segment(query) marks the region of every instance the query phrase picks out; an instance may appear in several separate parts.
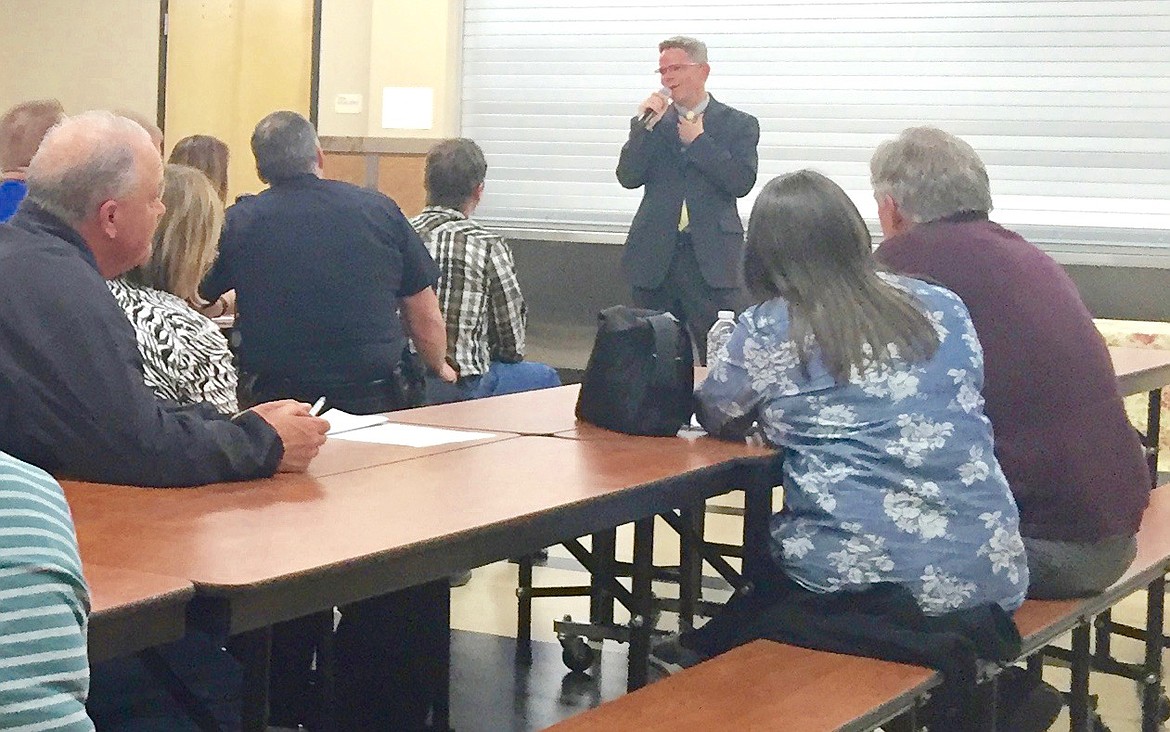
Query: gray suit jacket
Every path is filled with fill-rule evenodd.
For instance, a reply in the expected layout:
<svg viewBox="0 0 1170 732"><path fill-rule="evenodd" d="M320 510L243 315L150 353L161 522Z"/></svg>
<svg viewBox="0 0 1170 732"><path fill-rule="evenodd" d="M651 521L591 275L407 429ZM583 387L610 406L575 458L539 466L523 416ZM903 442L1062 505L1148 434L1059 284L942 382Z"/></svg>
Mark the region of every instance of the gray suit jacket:
<svg viewBox="0 0 1170 732"><path fill-rule="evenodd" d="M619 182L625 188L645 187L644 196L630 227L623 258L623 268L631 286L650 290L662 284L671 263L684 196L687 203L689 227L699 268L708 285L714 288L742 287L743 226L737 211L736 199L749 193L757 180L759 125L756 118L711 98L704 115L704 132L684 149L677 133L678 114L672 106L651 132L636 120L632 123L630 135L622 149L616 171Z"/></svg>

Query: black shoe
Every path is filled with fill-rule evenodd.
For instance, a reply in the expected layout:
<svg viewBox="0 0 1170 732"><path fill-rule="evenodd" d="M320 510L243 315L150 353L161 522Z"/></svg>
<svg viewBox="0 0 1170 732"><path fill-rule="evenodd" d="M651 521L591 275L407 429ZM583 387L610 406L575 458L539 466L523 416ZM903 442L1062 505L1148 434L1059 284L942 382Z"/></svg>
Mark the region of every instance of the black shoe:
<svg viewBox="0 0 1170 732"><path fill-rule="evenodd" d="M1064 705L1063 696L1055 687L1043 681L1020 685L1014 688L1004 688L1001 678L997 708L997 732L1046 732L1057 718Z"/></svg>
<svg viewBox="0 0 1170 732"><path fill-rule="evenodd" d="M672 675L697 664L704 660L700 654L682 645L678 634L671 634L652 644L648 660L649 665L659 671L664 676Z"/></svg>

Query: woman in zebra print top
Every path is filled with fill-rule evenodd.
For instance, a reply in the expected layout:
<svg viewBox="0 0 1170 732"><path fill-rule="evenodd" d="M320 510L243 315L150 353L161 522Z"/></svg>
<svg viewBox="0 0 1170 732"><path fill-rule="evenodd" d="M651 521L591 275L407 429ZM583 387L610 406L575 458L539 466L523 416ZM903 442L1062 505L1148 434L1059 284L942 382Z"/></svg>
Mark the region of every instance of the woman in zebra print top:
<svg viewBox="0 0 1170 732"><path fill-rule="evenodd" d="M206 402L223 413L237 412L237 375L226 339L213 322L195 310L190 303L198 301L197 287L215 259L224 209L210 181L201 171L182 165L169 164L165 167L163 202L167 209L155 233L151 259L108 285L133 324L144 365L145 381L160 397L183 403Z"/></svg>

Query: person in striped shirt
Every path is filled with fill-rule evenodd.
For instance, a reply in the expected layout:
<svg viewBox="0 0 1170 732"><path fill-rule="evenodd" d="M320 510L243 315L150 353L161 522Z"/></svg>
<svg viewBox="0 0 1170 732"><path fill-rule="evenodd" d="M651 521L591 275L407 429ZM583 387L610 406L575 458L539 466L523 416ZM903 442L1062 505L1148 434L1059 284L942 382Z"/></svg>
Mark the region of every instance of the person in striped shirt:
<svg viewBox="0 0 1170 732"><path fill-rule="evenodd" d="M457 401L561 385L556 371L548 365L524 360L526 317L526 305L517 279L512 252L504 238L470 219L483 195L487 166L482 150L470 139L457 138L440 141L427 154L424 177L428 205L410 221L438 265L441 273L436 291L446 324L448 361L458 372L459 379L452 385L428 377L427 396L428 403Z"/></svg>
<svg viewBox="0 0 1170 732"><path fill-rule="evenodd" d="M0 727L9 732L92 732L94 726L84 708L89 685L86 631L90 600L82 570L71 514L60 486L45 472L0 451Z"/></svg>

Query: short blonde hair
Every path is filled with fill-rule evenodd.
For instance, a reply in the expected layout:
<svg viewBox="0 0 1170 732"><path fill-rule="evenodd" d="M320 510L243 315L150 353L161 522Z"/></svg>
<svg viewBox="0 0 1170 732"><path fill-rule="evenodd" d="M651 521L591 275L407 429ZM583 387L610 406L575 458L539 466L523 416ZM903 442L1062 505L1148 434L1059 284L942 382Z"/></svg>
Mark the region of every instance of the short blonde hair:
<svg viewBox="0 0 1170 732"><path fill-rule="evenodd" d="M168 292L189 301L197 301L199 284L210 269L218 253L218 244L224 218L223 205L209 179L199 170L185 165L167 164L164 170L164 190L162 198L166 210L155 232L151 260L125 274L127 279L132 283Z"/></svg>

